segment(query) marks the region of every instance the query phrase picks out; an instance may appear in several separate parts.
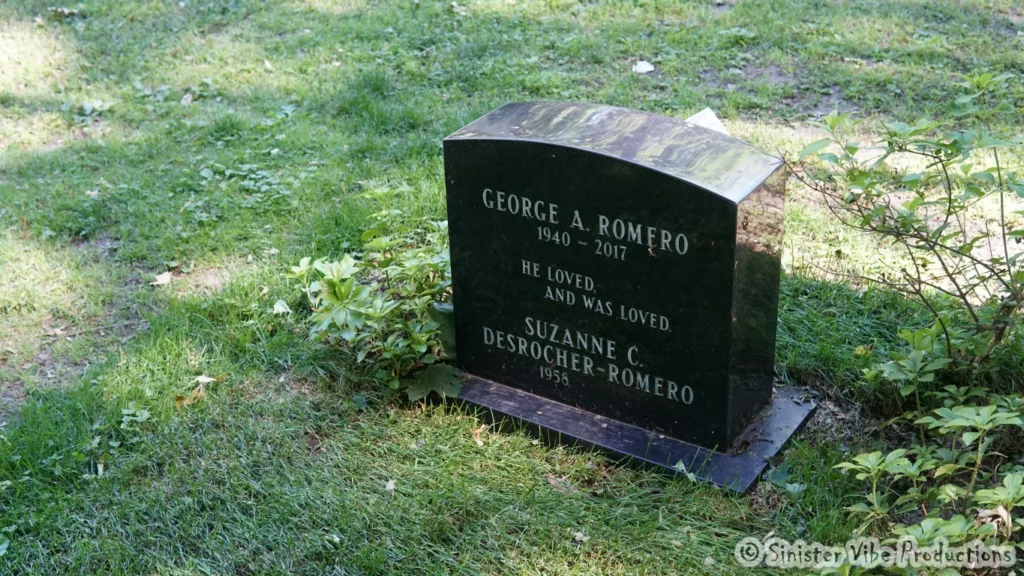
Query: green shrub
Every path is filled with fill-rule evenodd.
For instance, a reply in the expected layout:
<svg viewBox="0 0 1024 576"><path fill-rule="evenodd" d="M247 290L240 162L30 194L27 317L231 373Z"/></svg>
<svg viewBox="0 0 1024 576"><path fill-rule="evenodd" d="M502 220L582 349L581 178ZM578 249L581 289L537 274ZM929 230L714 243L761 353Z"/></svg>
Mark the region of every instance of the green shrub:
<svg viewBox="0 0 1024 576"><path fill-rule="evenodd" d="M803 149L801 160L814 156L821 163L808 166L802 179L844 224L880 237L906 254L902 266L870 281L919 300L931 313L935 323L917 330L904 329L898 334L906 346L863 372L872 388L888 389L906 411L882 426L902 438L903 448L860 454L835 466L867 484L863 499L845 509L861 521L857 532L882 537L887 544L912 536L919 546L930 546L942 537L953 547L981 539L986 545L1021 545L1019 532L1024 523L1012 515L1024 502L1024 469L1020 460L1024 397L995 394L983 386L995 370L994 354L1012 338L1024 300L1024 268L1017 242L1024 237L1024 225L1006 209L1010 195L1024 196L1024 180L1004 166L1005 152L1021 144L991 130L997 117L1014 111L1000 96L1009 75L981 74L957 84L968 92L957 99L963 125L943 125L924 120L886 125L883 141L873 148L853 140L857 124L849 115L830 114L820 125L829 135ZM876 569L845 565L836 572L843 574L866 574ZM887 572L917 573L910 567ZM957 574L948 567L940 574ZM864 152L878 149L877 157Z"/></svg>
<svg viewBox="0 0 1024 576"><path fill-rule="evenodd" d="M424 398L432 391L444 396L454 396L460 391L456 370L441 361L454 356L454 342L451 319L451 276L447 240L447 222L408 217L399 210L390 207L389 199L395 191L389 188L376 188L362 194L362 198L380 204L382 209L371 215L372 226L362 234L363 249L346 254L338 261L305 257L289 276L299 281L311 308L310 335L344 351L361 367L360 373L367 378L387 382L392 389L404 388L412 401Z"/></svg>
<svg viewBox="0 0 1024 576"><path fill-rule="evenodd" d="M987 369L994 351L1011 337L1024 301L1023 251L1017 245L1024 237L1023 211L1008 212L1008 196L1024 197L1024 180L1004 165L1007 150L1020 147L1021 142L991 130L997 118L1015 111L1002 97L1009 75L981 74L957 84L967 92L956 99L962 120L954 125L921 120L912 125L900 122L886 124L883 140L871 147L855 140L858 123L849 115L830 114L820 125L828 136L807 146L800 154L801 161L813 156L820 162L797 176L820 195L831 211L846 225L876 235L906 255L902 266L868 280L921 301L934 316L946 357L953 361L952 367L972 378ZM961 313L949 314L945 303L951 299L959 304Z"/></svg>

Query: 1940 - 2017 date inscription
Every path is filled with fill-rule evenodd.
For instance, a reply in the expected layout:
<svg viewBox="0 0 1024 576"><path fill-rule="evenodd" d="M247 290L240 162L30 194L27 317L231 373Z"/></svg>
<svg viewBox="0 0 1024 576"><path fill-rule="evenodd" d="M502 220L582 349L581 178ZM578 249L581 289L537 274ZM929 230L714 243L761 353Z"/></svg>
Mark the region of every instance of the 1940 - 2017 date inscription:
<svg viewBox="0 0 1024 576"><path fill-rule="evenodd" d="M538 240L566 247L573 245L573 231L588 233L596 226L597 232L595 254L621 260L626 258L628 244L636 244L652 255L659 251L685 255L689 248L688 238L685 234L618 218L613 218L600 214L587 227L579 210L573 210L567 230L558 228L561 216L557 204L485 187L480 195L484 208L541 222L537 229ZM577 238L575 243L586 246L590 242Z"/></svg>

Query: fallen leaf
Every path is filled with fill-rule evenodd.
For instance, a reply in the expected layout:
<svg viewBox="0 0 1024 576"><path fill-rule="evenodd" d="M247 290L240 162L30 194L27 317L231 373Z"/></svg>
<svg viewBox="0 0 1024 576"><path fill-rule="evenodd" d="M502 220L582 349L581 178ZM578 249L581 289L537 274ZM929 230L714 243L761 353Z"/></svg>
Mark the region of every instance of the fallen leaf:
<svg viewBox="0 0 1024 576"><path fill-rule="evenodd" d="M475 442L479 446L483 446L484 443L481 439L481 433L487 429L487 425L481 425L480 427L474 430L472 434Z"/></svg>
<svg viewBox="0 0 1024 576"><path fill-rule="evenodd" d="M395 492L396 480L390 480L386 483L385 490L389 492Z"/></svg>
<svg viewBox="0 0 1024 576"><path fill-rule="evenodd" d="M997 531L1005 527L1007 528L1012 527L1012 520L1010 514L1004 506L1000 505L992 509L982 510L977 513L977 519L983 523L990 523L994 524Z"/></svg>
<svg viewBox="0 0 1024 576"><path fill-rule="evenodd" d="M205 387L201 386L185 395L175 395L175 402L176 408L180 410L184 407L190 406L200 401L206 397Z"/></svg>
<svg viewBox="0 0 1024 576"><path fill-rule="evenodd" d="M292 312L285 301L279 298L275 303L273 307L273 314L286 314Z"/></svg>
<svg viewBox="0 0 1024 576"><path fill-rule="evenodd" d="M632 67L632 71L641 74L646 74L651 72L655 70L655 68L650 62L643 60L638 60Z"/></svg>
<svg viewBox="0 0 1024 576"><path fill-rule="evenodd" d="M560 479L549 473L545 475L547 481L556 491L564 493L572 490L565 479Z"/></svg>
<svg viewBox="0 0 1024 576"><path fill-rule="evenodd" d="M274 69L274 68L270 61L266 59L264 59L264 65L267 70L273 73Z"/></svg>
<svg viewBox="0 0 1024 576"><path fill-rule="evenodd" d="M163 273L156 276L154 281L149 283L152 286L161 286L170 284L173 277L172 272L168 271Z"/></svg>

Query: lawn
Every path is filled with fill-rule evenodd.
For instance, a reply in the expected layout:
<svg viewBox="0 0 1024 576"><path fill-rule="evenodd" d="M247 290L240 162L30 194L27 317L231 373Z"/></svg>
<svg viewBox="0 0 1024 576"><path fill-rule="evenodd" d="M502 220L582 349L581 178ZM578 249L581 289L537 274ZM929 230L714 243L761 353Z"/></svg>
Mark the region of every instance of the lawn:
<svg viewBox="0 0 1024 576"><path fill-rule="evenodd" d="M868 411L885 404L858 383L862 345L883 357L897 342L897 328L930 323L924 309L899 297L818 273L828 263L850 274L878 267L886 251L835 223L795 182L789 186L778 354L779 380L823 393L822 419L786 452L792 482L809 485L797 499L765 481L746 499L691 482L614 466L596 454L539 444L526 434L481 429L481 421L451 406L410 405L381 384L349 377L352 360L308 340L302 314L273 314L278 299L301 311L301 297L283 274L302 257L337 257L358 241L369 215L385 206L357 194L367 189L394 189L387 206L414 217L445 218L441 139L505 101L588 100L684 117L710 105L732 132L770 150L791 154L819 136L807 122L838 108L874 120L954 117L950 86L957 74L981 71L1024 73L1024 12L1014 0L913 1L893 0L697 1L466 0L87 1L54 10L45 2L8 0L0 9L0 422L0 572L16 574L640 574L743 573L731 557L738 538L775 532L786 537L843 541L853 527L843 509L856 487L831 467L866 433L856 398ZM639 58L655 64L646 76L631 70ZM1010 96L1020 103L1024 90L1016 81Z"/></svg>

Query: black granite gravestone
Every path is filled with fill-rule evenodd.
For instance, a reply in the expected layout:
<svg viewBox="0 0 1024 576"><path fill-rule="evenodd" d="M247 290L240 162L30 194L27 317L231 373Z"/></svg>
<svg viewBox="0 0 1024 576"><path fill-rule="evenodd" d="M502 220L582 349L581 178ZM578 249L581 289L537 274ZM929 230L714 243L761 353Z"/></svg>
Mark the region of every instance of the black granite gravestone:
<svg viewBox="0 0 1024 576"><path fill-rule="evenodd" d="M812 407L787 395L773 397L774 354L785 178L781 161L727 135L668 117L602 105L542 102L505 105L446 138L444 146L458 363L472 378L465 384L462 398L561 435L650 463L697 472L717 483L745 490L763 469L766 460L804 420Z"/></svg>

